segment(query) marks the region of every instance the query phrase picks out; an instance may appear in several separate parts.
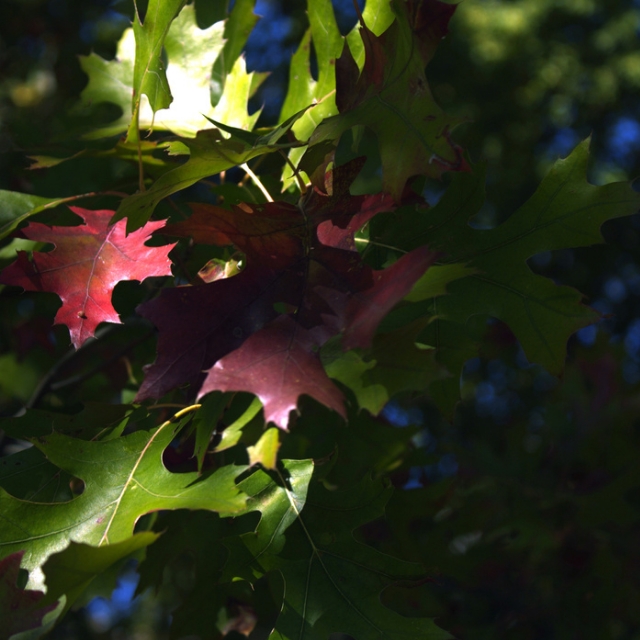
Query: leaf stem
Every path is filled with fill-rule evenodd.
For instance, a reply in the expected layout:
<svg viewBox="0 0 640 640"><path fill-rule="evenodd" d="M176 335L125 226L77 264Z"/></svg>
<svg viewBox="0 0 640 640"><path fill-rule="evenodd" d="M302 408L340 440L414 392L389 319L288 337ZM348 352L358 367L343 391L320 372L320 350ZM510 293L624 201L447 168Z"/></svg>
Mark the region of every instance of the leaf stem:
<svg viewBox="0 0 640 640"><path fill-rule="evenodd" d="M270 194L257 175L250 168L247 163L242 163L241 167L251 178L254 183L260 190L265 196L268 202L274 202L274 200Z"/></svg>
<svg viewBox="0 0 640 640"><path fill-rule="evenodd" d="M358 243L367 244L374 246L385 248L392 250L397 251L404 254L408 253L407 251L394 246L389 245L375 241L365 238L354 238L354 242Z"/></svg>
<svg viewBox="0 0 640 640"><path fill-rule="evenodd" d="M202 405L200 404L193 404L183 408L162 424L159 428L159 430L170 424L174 421L182 417L187 414L198 410ZM156 408L159 405L155 405ZM181 404L177 406L182 406Z"/></svg>
<svg viewBox="0 0 640 640"><path fill-rule="evenodd" d="M290 159L288 155L281 150L278 150L284 159L291 169L295 177L299 187L302 195L305 195L307 191L307 187L304 183L297 168L293 164Z"/></svg>
<svg viewBox="0 0 640 640"><path fill-rule="evenodd" d="M171 408L176 408L180 409L185 408L192 405L188 405L176 403L164 403L152 405L147 407L148 410L164 409Z"/></svg>

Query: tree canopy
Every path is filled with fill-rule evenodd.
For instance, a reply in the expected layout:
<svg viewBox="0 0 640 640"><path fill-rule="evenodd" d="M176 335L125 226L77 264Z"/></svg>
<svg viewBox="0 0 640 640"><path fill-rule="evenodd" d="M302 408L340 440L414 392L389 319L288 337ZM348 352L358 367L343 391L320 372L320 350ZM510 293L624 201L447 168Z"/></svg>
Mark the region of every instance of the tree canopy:
<svg viewBox="0 0 640 640"><path fill-rule="evenodd" d="M31 167L11 163L0 197L0 277L2 302L0 512L0 618L10 620L1 638L61 637L115 588L117 575L135 575L142 605L124 627L140 623L165 637L319 639L522 637L630 638L638 624L637 532L640 482L636 468L640 334L631 308L602 323L640 284L634 265L640 196L627 179L637 170L640 127L635 119L638 8L621 0L605 13L593 3L368 0L353 17L327 0L287 6L238 0L225 9L179 0L151 0L132 7L132 22L100 12L89 22L80 9L73 19L95 28L71 78L58 80L44 61L8 82L10 132ZM286 64L285 83L266 73L256 53ZM597 251L604 234L625 243ZM101 44L99 22L112 28Z"/></svg>

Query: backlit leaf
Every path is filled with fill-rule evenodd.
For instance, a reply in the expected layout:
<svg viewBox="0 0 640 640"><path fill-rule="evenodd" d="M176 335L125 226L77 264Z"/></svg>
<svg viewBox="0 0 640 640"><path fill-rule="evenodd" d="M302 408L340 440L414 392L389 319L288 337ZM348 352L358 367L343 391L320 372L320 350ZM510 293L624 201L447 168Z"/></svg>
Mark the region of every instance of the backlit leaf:
<svg viewBox="0 0 640 640"><path fill-rule="evenodd" d="M51 227L38 223L31 223L22 233L31 240L55 244L55 249L48 253L36 253L30 262L25 252L19 252L17 261L4 270L0 276L0 282L22 287L28 291L40 291L55 292L63 303L55 318L55 324L64 324L69 328L72 343L77 348L94 335L97 326L102 322L120 323L120 319L111 302L111 295L116 284L123 280L142 280L152 276L171 275L168 253L174 246L150 247L143 244L152 232L162 227L164 222L153 222L126 237L124 221L108 227L114 212L109 210L93 211L72 207L72 211L84 220L85 224L72 227Z"/></svg>
<svg viewBox="0 0 640 640"><path fill-rule="evenodd" d="M167 33L172 22L177 16L186 0L150 0L142 23L137 5L134 18L133 29L136 47L133 78L132 117L127 136L127 140L136 142L139 138L139 124L138 119L141 107L142 96L146 95L153 112L169 107L173 99L167 78L166 71L162 57L162 51Z"/></svg>
<svg viewBox="0 0 640 640"><path fill-rule="evenodd" d="M98 546L118 543L131 537L135 523L141 515L159 509L207 509L226 515L234 514L243 508L244 500L234 481L244 468L231 465L224 467L205 477L201 477L196 473L171 473L162 464L162 453L175 436L175 426L168 424L151 432L140 431L109 441L83 441L56 433L34 440L34 444L45 454L50 462L83 482L83 492L69 502L48 504L16 499L0 489L0 509L4 523L0 531L0 547L3 557L18 550L25 550L23 566L32 572L29 585L41 585L42 574L37 571L51 554L61 551L72 541Z"/></svg>
<svg viewBox="0 0 640 640"><path fill-rule="evenodd" d="M446 33L448 21L456 7L434 0L417 3L393 2L396 20L381 36L377 36L364 25L359 32L367 55L361 73L349 47L345 46L336 66L336 101L340 114L325 120L317 126L310 140L311 146L332 141L336 144L344 132L354 127L368 126L377 136L381 155L383 179L383 190L399 200L409 178L418 174L437 178L445 171L458 171L467 168L461 149L451 141L450 132L460 121L445 114L434 101L423 70L439 41Z"/></svg>
<svg viewBox="0 0 640 640"><path fill-rule="evenodd" d="M237 129L230 138L224 137L219 129L209 129L199 132L194 139L184 138L179 142L189 154L189 159L183 164L165 173L156 180L150 189L133 195L123 200L114 218L114 222L127 217L127 229L129 233L145 224L149 219L158 203L166 197L190 186L203 179L235 166L240 165L255 157L280 149L287 149L296 144L289 142L280 142L280 138L285 135L297 118L299 113L273 132L263 136Z"/></svg>
<svg viewBox="0 0 640 640"><path fill-rule="evenodd" d="M374 215L390 207L386 196L349 196L348 188L361 163L356 161L335 169L328 183L331 194L314 189L296 206L282 202L236 206L230 210L210 205L194 205L190 219L167 227L166 234L191 237L196 243L226 245L232 243L246 256L247 266L237 275L198 286L164 290L160 297L141 306L139 312L159 327L158 358L148 369L137 399L158 397L185 381L198 386L200 396L212 391L248 391L258 395L264 406L266 420L285 428L301 394L310 395L344 416L341 395L324 372L315 351L336 333L344 333L344 348L368 347L381 320L405 296L438 256L424 246L406 254L387 269L375 271L363 262L353 247L353 234Z"/></svg>
<svg viewBox="0 0 640 640"><path fill-rule="evenodd" d="M313 105L294 125L293 130L299 140L306 142L321 120L337 113L335 98L335 61L340 54L343 44L343 39L340 34L330 0L318 0L308 4L308 13L310 28L303 38L292 60L289 79L289 88L283 104L280 116L281 122L301 110ZM315 49L318 68L316 81L311 74L311 38ZM292 149L288 156L295 167L304 153L302 149ZM294 181L290 168L285 166L283 176L283 190Z"/></svg>

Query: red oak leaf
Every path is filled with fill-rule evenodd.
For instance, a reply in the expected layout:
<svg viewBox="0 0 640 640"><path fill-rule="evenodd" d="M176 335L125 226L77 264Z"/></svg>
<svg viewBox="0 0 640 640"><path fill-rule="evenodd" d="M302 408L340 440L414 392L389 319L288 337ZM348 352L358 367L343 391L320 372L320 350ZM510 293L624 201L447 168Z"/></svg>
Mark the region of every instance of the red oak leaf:
<svg viewBox="0 0 640 640"><path fill-rule="evenodd" d="M163 290L159 297L138 307L139 313L155 324L159 331L157 360L148 367L137 400L156 398L187 382L200 397L213 389L251 391L263 400L267 419L284 428L302 393L311 396L343 414L342 396L325 373L315 351L337 333L344 333L345 345L368 346L382 318L400 301L434 261L436 254L424 248L416 249L385 270L373 271L354 249L354 233L373 216L394 206L389 196L349 196L349 185L362 165L357 161L334 170L325 180L325 193L316 184L296 206L287 203L243 204L230 210L204 204L193 205L190 219L164 228L161 233L193 238L196 243L232 244L245 255L247 267L235 276L194 286Z"/></svg>
<svg viewBox="0 0 640 640"><path fill-rule="evenodd" d="M322 285L316 287L316 291L334 311L337 332L343 333L343 348L347 350L355 348L368 348L371 344L379 323L395 305L409 293L415 283L435 261L441 254L430 250L426 247L420 247L403 256L388 268L378 271L371 271L371 286L364 288L350 295Z"/></svg>
<svg viewBox="0 0 640 640"><path fill-rule="evenodd" d="M233 245L245 253L250 264L252 258L276 268L281 268L304 253L314 238L313 229L317 227L318 238L321 243L345 249L354 249L353 234L377 213L394 210L396 206L392 198L386 194L355 196L349 195L349 187L361 169L364 163L362 158L357 158L326 173L324 180L324 192L317 186L304 197L297 206L281 202L234 205L230 210L207 204L191 204L192 214L188 220L168 226L162 230L163 234L181 237L191 237L196 244Z"/></svg>
<svg viewBox="0 0 640 640"><path fill-rule="evenodd" d="M35 253L31 262L25 252L18 252L18 259L0 274L0 283L19 286L26 290L54 292L62 299L62 305L55 318L55 324L67 324L73 345L77 348L94 335L97 325L103 322L121 323L119 317L111 302L112 291L117 283L123 280L143 280L152 276L171 275L169 253L175 244L152 248L144 244L151 234L164 226L164 221L150 223L126 236L126 220L108 226L115 212L108 210L93 211L71 206L72 211L87 223L77 226L51 227L38 223L31 223L21 232L30 240L55 244L55 249L48 253Z"/></svg>
<svg viewBox="0 0 640 640"><path fill-rule="evenodd" d="M57 602L44 606L39 604L44 596L44 592L19 589L17 583L21 561L24 551L20 551L12 554L0 560L0 620L2 624L0 628L0 639L7 639L15 634L40 627L44 616L57 607Z"/></svg>
<svg viewBox="0 0 640 640"><path fill-rule="evenodd" d="M263 402L265 421L273 423L286 430L291 411L297 410L298 398L303 394L308 395L346 417L342 394L327 376L321 363L315 352L318 346L313 336L288 316L282 316L247 339L241 347L220 360L210 369L198 395L200 397L214 390L247 391L256 395Z"/></svg>
<svg viewBox="0 0 640 640"><path fill-rule="evenodd" d="M271 270L248 267L232 278L218 280L202 285L163 289L160 296L139 306L137 311L156 325L159 330L156 361L146 368L146 374L137 396L136 401L160 397L175 387L187 383L198 386L204 378L203 371L211 366L220 358L241 346L246 338L278 316L271 300L278 289L287 287L290 280L287 272L279 273Z"/></svg>

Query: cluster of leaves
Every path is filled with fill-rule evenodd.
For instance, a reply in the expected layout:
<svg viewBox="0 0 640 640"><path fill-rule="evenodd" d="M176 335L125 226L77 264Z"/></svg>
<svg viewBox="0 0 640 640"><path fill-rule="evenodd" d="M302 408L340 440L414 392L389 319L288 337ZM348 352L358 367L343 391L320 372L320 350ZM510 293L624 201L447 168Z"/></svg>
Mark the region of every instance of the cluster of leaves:
<svg viewBox="0 0 640 640"><path fill-rule="evenodd" d="M518 339L528 359L556 374L562 371L569 335L598 319L576 291L534 274L525 261L539 252L598 243L603 221L637 212L640 198L626 183L591 186L587 181L588 141L553 166L534 195L498 227L485 231L469 224L484 204L484 167L471 165L450 135L460 121L444 113L432 98L425 72L456 8L437 0L369 1L354 32L340 36L329 0L309 2L309 29L293 58L289 91L277 126L253 130L259 114L248 114L247 101L263 78L247 72L240 53L255 21L251 0L237 0L227 19L203 30L197 26L194 7L181 0L152 0L121 38L116 58L108 61L93 54L80 61L89 78L78 108L86 112L107 101L120 109L121 116L82 132L81 149L68 157L36 156L34 168L109 160L137 170L137 189L52 198L2 191L1 233L16 260L0 273L0 282L26 291L56 293L62 303L53 322L67 327L74 348L41 384L19 416L2 420L5 434L33 445L0 461L0 589L14 625L2 633L45 633L66 610L109 588L108 578L128 557L140 559L141 589L162 585L164 567L187 556L194 562L193 588L184 593L173 615L171 634L217 637L239 630L275 638L327 638L336 632L359 638L449 638L422 609L407 616L386 594L399 586L425 588L425 569L355 540L354 530L383 516L395 479L421 456L410 441L416 430L397 431L378 415L389 400L401 392L427 393L447 417L454 413L463 363L480 351L487 318L501 319ZM158 333L154 363L129 358L127 379L93 405L85 395L80 412L52 384L61 367L105 340L100 323L122 324L131 341L103 366L148 343L153 332L139 333L140 317ZM121 313L116 312L119 282L171 276L160 288L138 287ZM59 205L81 199L118 199L118 205L96 209L72 206L73 219ZM427 182L448 180L444 196L432 207L425 197ZM311 42L317 57L317 80L311 73ZM104 364L78 376L82 383Z"/></svg>

